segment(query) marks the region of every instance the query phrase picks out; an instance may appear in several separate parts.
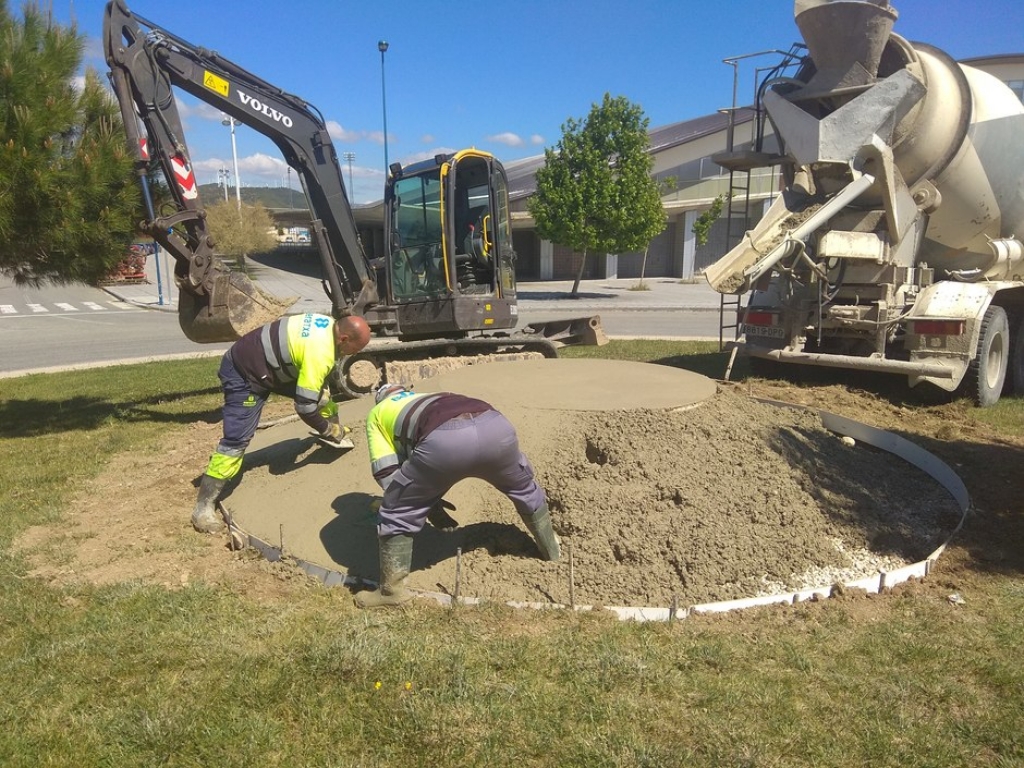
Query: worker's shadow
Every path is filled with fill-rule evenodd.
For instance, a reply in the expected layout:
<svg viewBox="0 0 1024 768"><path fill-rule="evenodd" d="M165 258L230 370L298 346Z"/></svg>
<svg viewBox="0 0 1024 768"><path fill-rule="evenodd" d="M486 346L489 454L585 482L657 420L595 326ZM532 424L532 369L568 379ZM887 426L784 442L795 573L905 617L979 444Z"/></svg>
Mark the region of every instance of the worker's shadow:
<svg viewBox="0 0 1024 768"><path fill-rule="evenodd" d="M272 475L283 475L310 465L327 465L354 449L350 448L335 448L321 445L314 436L298 438L289 438L246 454L245 460L246 468L250 469L264 465Z"/></svg>
<svg viewBox="0 0 1024 768"><path fill-rule="evenodd" d="M354 492L340 495L331 506L337 515L320 530L321 542L328 556L352 577L377 582L379 574L377 515L370 510L370 503L376 497L368 493ZM459 548L464 553L478 549L486 549L490 555L512 555L524 557L536 557L535 543L526 531L512 524L489 522L478 522L459 527L449 533L433 528L429 523L414 538L412 573L455 558Z"/></svg>

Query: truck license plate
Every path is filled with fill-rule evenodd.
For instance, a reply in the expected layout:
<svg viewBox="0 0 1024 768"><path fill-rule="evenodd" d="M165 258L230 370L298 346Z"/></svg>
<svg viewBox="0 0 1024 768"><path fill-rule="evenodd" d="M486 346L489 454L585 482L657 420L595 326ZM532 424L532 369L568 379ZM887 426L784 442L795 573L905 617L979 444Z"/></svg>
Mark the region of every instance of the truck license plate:
<svg viewBox="0 0 1024 768"><path fill-rule="evenodd" d="M783 327L776 326L744 325L744 333L748 336L756 336L764 338L782 339L785 338L785 332Z"/></svg>

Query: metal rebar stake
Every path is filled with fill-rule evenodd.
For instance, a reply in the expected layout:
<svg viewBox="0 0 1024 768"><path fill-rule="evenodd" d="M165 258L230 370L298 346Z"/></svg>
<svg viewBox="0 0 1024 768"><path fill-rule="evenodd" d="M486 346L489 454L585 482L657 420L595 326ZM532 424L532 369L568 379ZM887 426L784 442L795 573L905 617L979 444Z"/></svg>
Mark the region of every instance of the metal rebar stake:
<svg viewBox="0 0 1024 768"><path fill-rule="evenodd" d="M460 592L461 568L461 547L458 547L456 551L456 563L455 582L451 605L453 609L458 603Z"/></svg>
<svg viewBox="0 0 1024 768"><path fill-rule="evenodd" d="M569 575L569 598L570 608L575 609L574 572L574 562L573 549L570 542L566 541L566 548L568 553Z"/></svg>

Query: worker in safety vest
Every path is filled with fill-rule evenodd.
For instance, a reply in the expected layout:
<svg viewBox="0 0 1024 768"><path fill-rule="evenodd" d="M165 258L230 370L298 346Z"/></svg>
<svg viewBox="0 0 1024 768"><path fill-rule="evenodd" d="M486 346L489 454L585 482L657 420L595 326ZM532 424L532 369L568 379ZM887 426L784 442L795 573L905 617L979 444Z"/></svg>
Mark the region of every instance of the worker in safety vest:
<svg viewBox="0 0 1024 768"><path fill-rule="evenodd" d="M263 406L272 392L293 397L298 416L320 436L335 443L344 436L340 424L328 420L321 411L320 402L325 383L339 357L353 354L363 349L370 339L370 330L365 320L357 316L347 316L337 320L321 314L307 313L275 320L242 336L225 353L218 373L223 389L223 436L211 458L200 483L197 501L190 520L197 531L213 533L225 529L225 523L215 504L227 481L236 476L242 467L243 455L257 428Z"/></svg>
<svg viewBox="0 0 1024 768"><path fill-rule="evenodd" d="M545 561L559 559L559 543L552 526L544 490L536 483L532 466L520 449L515 429L505 417L485 401L453 393L415 393L397 384L383 384L375 394L376 404L367 415L366 432L372 473L384 491L378 510L380 589L357 593L355 603L364 608L401 604L412 597L405 584L412 564L413 535L422 529L427 519L437 528L450 529L457 525L444 510L443 495L460 480L473 477L487 481L510 499L535 540Z"/></svg>

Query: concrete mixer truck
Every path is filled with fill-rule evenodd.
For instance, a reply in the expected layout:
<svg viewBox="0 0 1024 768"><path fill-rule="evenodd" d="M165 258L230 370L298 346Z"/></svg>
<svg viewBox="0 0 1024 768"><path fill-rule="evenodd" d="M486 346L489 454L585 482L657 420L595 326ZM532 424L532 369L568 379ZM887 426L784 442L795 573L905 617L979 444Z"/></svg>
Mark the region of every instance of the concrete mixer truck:
<svg viewBox="0 0 1024 768"><path fill-rule="evenodd" d="M1024 105L1006 85L986 73L958 63L934 46L909 42L893 32L898 13L886 0L795 0L795 18L808 50L795 75L762 84L756 106L769 120L780 150L773 155L751 146L752 164L778 164L784 188L759 223L705 273L710 285L722 294L750 295L741 306L736 349L756 364L797 364L904 374L912 387L925 382L989 407L1005 393L1024 394L1024 123Z"/></svg>

